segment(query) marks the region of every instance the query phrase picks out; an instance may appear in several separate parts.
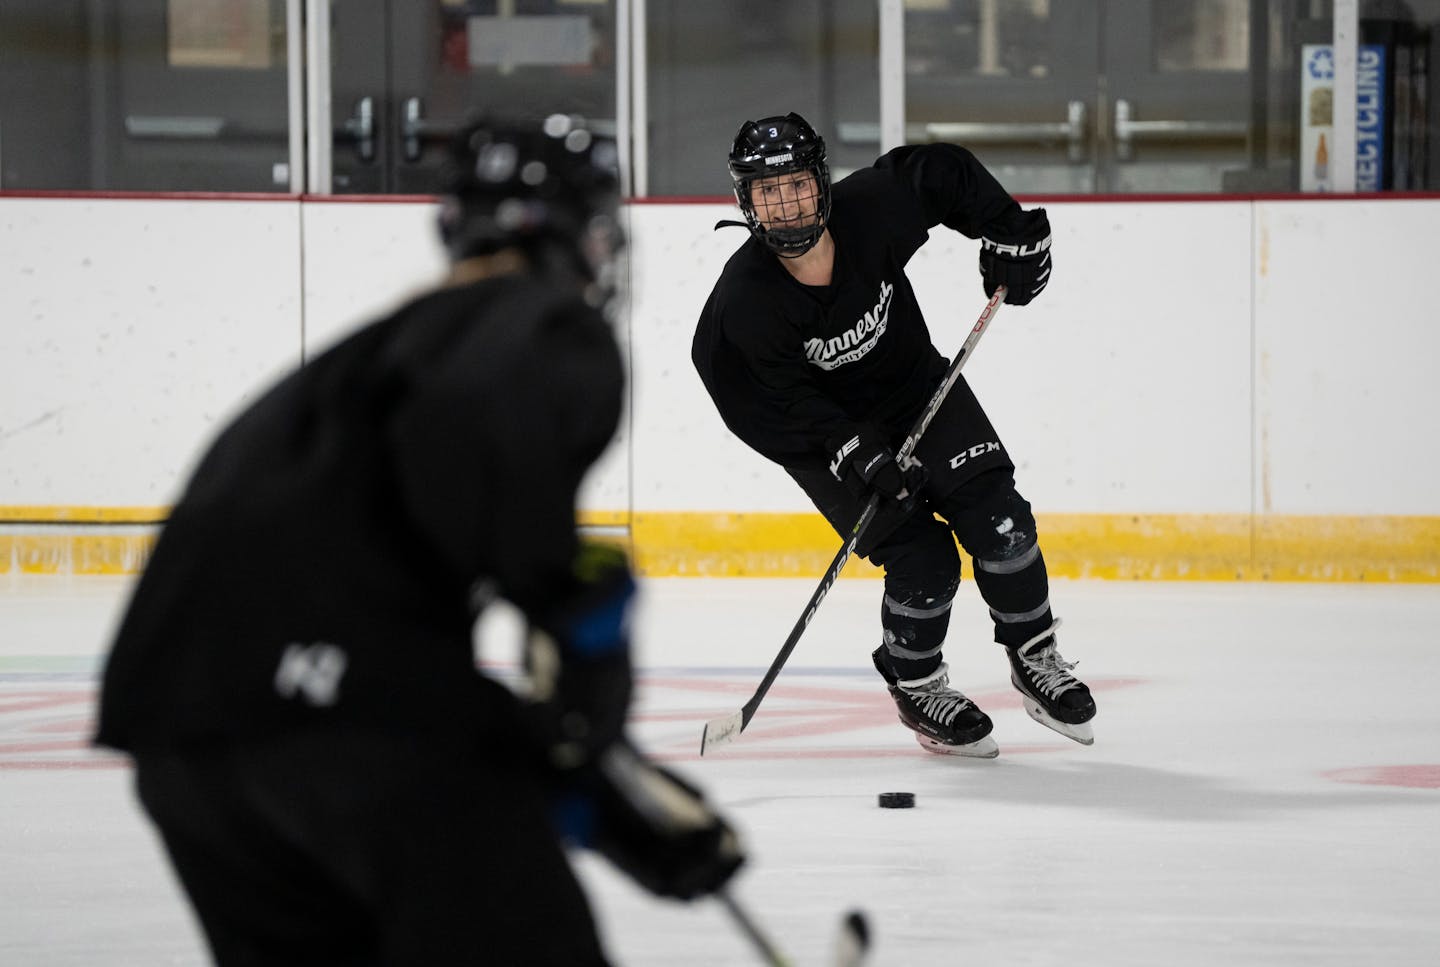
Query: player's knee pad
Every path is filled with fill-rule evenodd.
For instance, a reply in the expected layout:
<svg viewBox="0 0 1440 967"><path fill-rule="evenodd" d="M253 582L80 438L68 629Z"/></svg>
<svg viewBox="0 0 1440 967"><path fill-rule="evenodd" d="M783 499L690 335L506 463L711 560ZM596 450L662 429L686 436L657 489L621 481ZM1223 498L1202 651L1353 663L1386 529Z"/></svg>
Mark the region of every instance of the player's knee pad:
<svg viewBox="0 0 1440 967"><path fill-rule="evenodd" d="M996 626L996 640L1012 646L1051 622L1047 570L1038 542L1036 522L1028 502L1015 491L1009 476L1000 485L983 491L976 500L960 509L950 519L960 541L973 559L975 583L990 610Z"/></svg>
<svg viewBox="0 0 1440 967"><path fill-rule="evenodd" d="M886 592L897 598L912 596L944 596L952 599L961 574L961 564L952 533L939 522L932 519L932 525L907 535L907 540L877 549L871 560L884 569Z"/></svg>
<svg viewBox="0 0 1440 967"><path fill-rule="evenodd" d="M1006 574L1018 572L1029 566L1039 556L1037 526L1030 505L1015 489L1008 477L1008 486L993 486L971 503L966 503L947 517L960 543L974 560L978 579L981 572ZM950 504L959 503L952 497Z"/></svg>

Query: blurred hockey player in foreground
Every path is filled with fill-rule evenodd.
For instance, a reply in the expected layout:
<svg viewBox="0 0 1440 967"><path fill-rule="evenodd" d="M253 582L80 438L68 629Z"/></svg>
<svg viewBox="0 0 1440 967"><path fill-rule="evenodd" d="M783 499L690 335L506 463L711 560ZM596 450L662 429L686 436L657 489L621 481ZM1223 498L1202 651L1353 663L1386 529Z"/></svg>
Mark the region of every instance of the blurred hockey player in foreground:
<svg viewBox="0 0 1440 967"><path fill-rule="evenodd" d="M1022 210L970 152L953 144L900 147L831 186L824 139L802 118L793 113L743 123L732 144L728 166L751 236L729 260L702 311L693 342L693 363L728 427L750 447L786 469L839 534L847 536L872 492L882 495L882 506L855 551L885 569L880 645L872 656L905 724L929 751L980 757L997 755L990 717L950 683L942 649L962 571L955 541L972 557L975 582L994 619L995 640L1005 647L1013 682L1032 718L1077 741L1090 745L1095 702L1057 650L1047 574L1030 505L1016 490L1013 462L963 376L956 382L915 450L920 465L901 471L894 452L944 376L948 363L934 346L904 268L938 224L980 240L980 270L987 297L1006 286L1005 302L1024 306L1047 286L1051 268L1049 223L1044 209ZM1006 367L1024 381L1024 364L1012 361Z"/></svg>
<svg viewBox="0 0 1440 967"><path fill-rule="evenodd" d="M476 123L462 137L440 225L454 263L447 283L338 344L269 391L220 434L180 498L130 603L105 669L97 743L132 754L139 798L158 829L220 965L415 964L604 965L589 906L561 848L565 841L594 847L655 893L689 900L721 888L743 860L735 834L697 792L635 750L622 731L633 684L626 624L636 586L621 552L580 541L575 526L576 487L617 429L624 379L617 343L603 314L621 245L615 146L572 119L557 115L541 123ZM476 670L471 633L479 610L498 595L527 616L530 689L524 698Z"/></svg>

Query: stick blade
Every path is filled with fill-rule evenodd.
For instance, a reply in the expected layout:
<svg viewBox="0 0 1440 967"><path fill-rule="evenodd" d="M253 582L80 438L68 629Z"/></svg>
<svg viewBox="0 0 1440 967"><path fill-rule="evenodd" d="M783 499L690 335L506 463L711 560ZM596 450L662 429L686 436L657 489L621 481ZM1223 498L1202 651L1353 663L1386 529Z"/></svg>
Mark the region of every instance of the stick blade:
<svg viewBox="0 0 1440 967"><path fill-rule="evenodd" d="M867 916L861 910L852 910L844 917L836 943L836 951L835 962L838 967L861 967L866 962L870 947L870 931Z"/></svg>
<svg viewBox="0 0 1440 967"><path fill-rule="evenodd" d="M744 727L743 709L725 716L708 721L705 725L702 734L701 756L712 749L730 742L742 732Z"/></svg>

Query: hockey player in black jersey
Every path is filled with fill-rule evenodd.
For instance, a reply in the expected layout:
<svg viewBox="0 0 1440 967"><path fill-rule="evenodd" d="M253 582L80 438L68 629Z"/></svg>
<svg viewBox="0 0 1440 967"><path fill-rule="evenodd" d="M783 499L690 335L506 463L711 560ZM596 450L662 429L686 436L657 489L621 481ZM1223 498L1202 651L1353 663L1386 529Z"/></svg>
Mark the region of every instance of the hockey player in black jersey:
<svg viewBox="0 0 1440 967"><path fill-rule="evenodd" d="M131 600L104 670L97 743L132 754L139 798L158 829L220 965L601 965L606 963L587 902L561 848L566 840L595 848L656 894L689 899L723 886L743 859L735 834L694 789L648 760L624 736L632 680L626 622L635 586L622 553L581 542L574 521L577 485L613 435L622 404L622 359L602 308L620 244L615 146L574 119L556 115L542 122L476 123L461 138L440 225L454 262L447 283L343 341L268 391L218 436L179 500ZM501 596L528 617L528 688L521 694L476 669L472 632L480 608Z"/></svg>
<svg viewBox="0 0 1440 967"><path fill-rule="evenodd" d="M1051 277L1050 229L1044 209L1023 210L969 151L952 144L900 147L831 186L823 140L803 118L793 113L743 123L728 156L735 194L752 235L727 263L700 316L692 347L693 363L725 423L742 441L789 472L837 532L847 536L871 493L882 495L881 509L855 551L883 568L882 642L872 655L905 723L928 751L990 758L998 753L990 718L950 682L942 650L962 570L955 540L972 559L975 582L994 619L995 640L1006 648L1013 682L1032 718L1081 743L1091 744L1095 702L1057 650L1047 575L1030 506L1016 490L1013 461L963 377L956 383L916 448L919 464L901 472L894 451L930 398L949 364L934 346L904 269L934 227L941 225L980 241L979 266L987 297L1004 285L1006 303L1025 305L1042 292Z"/></svg>

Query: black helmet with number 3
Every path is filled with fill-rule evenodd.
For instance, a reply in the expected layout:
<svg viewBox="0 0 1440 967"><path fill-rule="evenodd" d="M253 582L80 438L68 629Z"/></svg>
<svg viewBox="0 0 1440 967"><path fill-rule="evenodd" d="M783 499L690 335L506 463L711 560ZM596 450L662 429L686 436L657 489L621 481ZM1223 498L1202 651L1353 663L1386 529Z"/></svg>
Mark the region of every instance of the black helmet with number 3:
<svg viewBox="0 0 1440 967"><path fill-rule="evenodd" d="M619 273L616 263L625 241L619 218L618 152L613 139L596 134L579 118L558 113L539 121L484 119L470 122L455 140L438 221L442 238L453 262L510 248L521 249L540 272L560 272L577 278L597 304L608 300L616 289Z"/></svg>
<svg viewBox="0 0 1440 967"><path fill-rule="evenodd" d="M808 252L822 236L829 218L831 196L829 171L824 140L804 118L792 112L785 115L744 122L735 137L729 156L729 169L734 185L735 196L752 234L779 256L793 258ZM788 174L802 171L813 176L816 190L815 218L803 225L765 227L757 217L752 192L754 181L768 176Z"/></svg>

